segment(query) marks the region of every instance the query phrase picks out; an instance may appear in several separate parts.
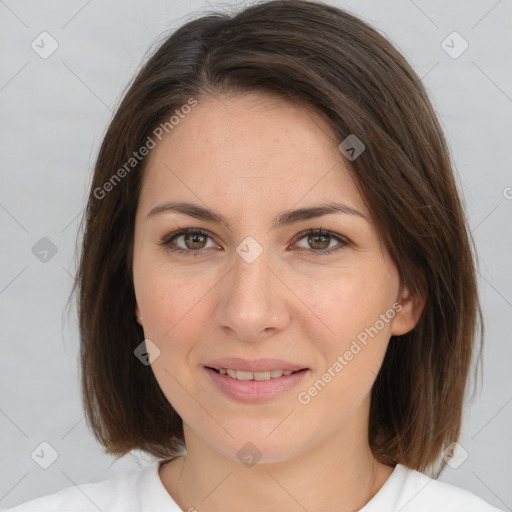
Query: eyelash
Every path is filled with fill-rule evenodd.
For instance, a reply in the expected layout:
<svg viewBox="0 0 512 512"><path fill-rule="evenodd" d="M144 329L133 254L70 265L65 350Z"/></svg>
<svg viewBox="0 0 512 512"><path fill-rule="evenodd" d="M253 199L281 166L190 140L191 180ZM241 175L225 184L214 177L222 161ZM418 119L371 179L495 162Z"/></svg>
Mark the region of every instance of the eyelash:
<svg viewBox="0 0 512 512"><path fill-rule="evenodd" d="M172 242L179 237L187 234L204 236L211 240L210 234L205 231L197 228L186 228L175 231L169 234L162 239L160 243L164 247L171 252L188 256L191 255L194 257L200 256L209 249L202 249L194 250L171 247ZM299 250L308 252L314 257L324 255L330 255L342 249L350 244L348 239L329 231L321 229L310 229L303 231L297 235L297 240L295 243L299 242L303 238L308 235L325 236L329 236L335 239L340 243L336 246L332 248L323 250L305 249L300 248Z"/></svg>

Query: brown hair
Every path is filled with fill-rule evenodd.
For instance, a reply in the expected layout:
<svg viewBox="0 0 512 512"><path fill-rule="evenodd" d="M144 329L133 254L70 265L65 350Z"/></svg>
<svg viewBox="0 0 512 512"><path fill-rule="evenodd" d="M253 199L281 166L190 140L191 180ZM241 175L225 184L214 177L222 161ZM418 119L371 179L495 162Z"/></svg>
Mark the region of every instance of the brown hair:
<svg viewBox="0 0 512 512"><path fill-rule="evenodd" d="M475 328L481 324L471 243L444 136L422 83L401 54L375 29L343 10L317 2L292 0L258 3L234 15L214 13L186 23L160 45L131 83L107 130L97 159L86 211L81 258L73 290L78 290L82 390L88 424L108 453L121 456L136 448L161 458L172 459L183 446L182 421L163 394L149 366L144 366L132 353L145 337L136 321L132 268L134 221L146 159L142 159L126 172L126 164L161 122L192 98L257 91L276 93L284 98L313 108L326 118L341 142L353 133L365 144L365 151L350 164L353 177L376 223L384 243L397 266L402 285L427 300L417 327L405 335L391 338L385 358L371 392L369 443L377 460L392 465L400 463L421 471L434 464L445 446L458 438L467 379L474 351Z"/></svg>

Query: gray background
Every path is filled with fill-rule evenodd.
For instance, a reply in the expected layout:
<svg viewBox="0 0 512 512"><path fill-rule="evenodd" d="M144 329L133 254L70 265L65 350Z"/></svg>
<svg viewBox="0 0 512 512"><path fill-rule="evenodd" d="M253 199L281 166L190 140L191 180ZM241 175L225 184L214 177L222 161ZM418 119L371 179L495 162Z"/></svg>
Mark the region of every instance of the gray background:
<svg viewBox="0 0 512 512"><path fill-rule="evenodd" d="M150 47L182 23L215 7L234 7L241 2L220 4L182 1L91 0L33 2L8 0L0 2L0 44L1 164L0 217L2 240L0 275L1 329L0 462L0 505L5 507L79 483L103 480L118 473L148 463L148 459L130 454L117 462L103 452L87 428L80 399L77 363L78 345L76 314L64 311L76 265L76 240L95 155L108 122L122 91ZM512 9L511 0L453 1L440 0L346 1L328 2L355 12L390 38L424 79L451 146L480 259L479 281L486 322L483 387L467 408L460 443L470 456L458 469L448 467L439 479L469 489L500 508L512 508L512 428L511 345L508 328L512 311L512 275L510 271L512 190L511 161L511 115ZM43 30L49 32L60 47L45 60L30 47ZM42 469L30 455L45 440L58 452L58 457L48 469ZM456 30L470 45L457 59L447 54L440 44ZM45 236L55 245L57 252L42 262L31 249ZM448 39L452 53L461 50L460 41Z"/></svg>

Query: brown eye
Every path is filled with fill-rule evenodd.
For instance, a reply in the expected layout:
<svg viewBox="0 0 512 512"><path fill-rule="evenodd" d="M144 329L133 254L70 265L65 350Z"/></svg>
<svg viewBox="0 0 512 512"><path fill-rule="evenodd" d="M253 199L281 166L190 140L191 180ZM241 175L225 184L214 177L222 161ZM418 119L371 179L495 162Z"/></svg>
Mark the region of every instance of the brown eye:
<svg viewBox="0 0 512 512"><path fill-rule="evenodd" d="M189 249L203 249L207 241L208 237L200 233L196 232L194 233L189 233L182 235L185 245Z"/></svg>
<svg viewBox="0 0 512 512"><path fill-rule="evenodd" d="M327 249L329 246L331 241L331 237L328 235L311 235L309 236L308 237L308 242L311 246L312 248L322 250Z"/></svg>
<svg viewBox="0 0 512 512"><path fill-rule="evenodd" d="M171 252L185 255L200 256L213 247L207 247L208 241L212 239L208 233L199 229L181 229L166 236L159 244L167 248ZM295 244L299 249L305 251L312 256L328 255L342 249L350 244L349 240L339 235L320 229L311 229L298 234L298 240L306 239L306 247ZM332 245L333 241L336 244Z"/></svg>
<svg viewBox="0 0 512 512"><path fill-rule="evenodd" d="M176 253L197 256L211 248L206 245L211 238L208 233L197 229L181 229L166 236L160 243L170 251Z"/></svg>
<svg viewBox="0 0 512 512"><path fill-rule="evenodd" d="M302 246L298 245L299 249L304 250L314 256L331 254L345 247L350 243L346 238L328 231L320 229L312 229L298 234L299 240L306 239L306 246ZM337 242L333 246L332 242Z"/></svg>

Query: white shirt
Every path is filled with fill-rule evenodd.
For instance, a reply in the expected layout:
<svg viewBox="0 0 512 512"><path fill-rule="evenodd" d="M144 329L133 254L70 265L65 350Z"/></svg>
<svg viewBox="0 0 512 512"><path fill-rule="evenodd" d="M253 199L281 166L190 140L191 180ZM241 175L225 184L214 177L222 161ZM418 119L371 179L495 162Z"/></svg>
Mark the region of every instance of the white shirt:
<svg viewBox="0 0 512 512"><path fill-rule="evenodd" d="M99 512L183 512L165 488L158 474L159 460L146 467L125 472L103 481L65 488L55 493L31 500L4 511L6 512ZM446 483L431 479L423 474L398 464L386 482L377 493L359 512L497 512L500 511L470 492ZM189 507L185 512L201 511L200 500Z"/></svg>

